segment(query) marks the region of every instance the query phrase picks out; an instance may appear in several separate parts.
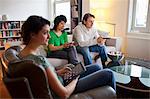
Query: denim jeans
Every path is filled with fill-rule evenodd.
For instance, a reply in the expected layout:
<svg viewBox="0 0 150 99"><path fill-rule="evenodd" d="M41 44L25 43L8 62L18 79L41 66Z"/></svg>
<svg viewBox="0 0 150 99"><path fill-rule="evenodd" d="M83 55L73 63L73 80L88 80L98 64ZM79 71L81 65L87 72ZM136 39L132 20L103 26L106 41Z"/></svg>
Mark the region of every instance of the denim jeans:
<svg viewBox="0 0 150 99"><path fill-rule="evenodd" d="M69 63L76 64L79 62L77 53L76 48L75 46L71 46L73 47L66 48L62 50L54 51L51 52L47 54L47 57L50 58L54 58L67 59Z"/></svg>
<svg viewBox="0 0 150 99"><path fill-rule="evenodd" d="M77 52L82 54L83 56L84 61L85 65L93 64L92 63L92 58L90 54L90 52L98 52L100 57L101 57L102 64L106 62L107 60L107 55L105 45L94 45L92 46L91 46L87 47L89 46L83 47L77 46Z"/></svg>
<svg viewBox="0 0 150 99"><path fill-rule="evenodd" d="M90 89L96 88L102 86L107 86L105 85L111 86L115 91L116 89L116 84L115 79L113 73L110 69L100 69L102 68L98 65L96 64L92 64L87 66L86 65L87 71L85 73L81 74L81 75L78 82L77 83L74 93L77 93L89 90Z"/></svg>

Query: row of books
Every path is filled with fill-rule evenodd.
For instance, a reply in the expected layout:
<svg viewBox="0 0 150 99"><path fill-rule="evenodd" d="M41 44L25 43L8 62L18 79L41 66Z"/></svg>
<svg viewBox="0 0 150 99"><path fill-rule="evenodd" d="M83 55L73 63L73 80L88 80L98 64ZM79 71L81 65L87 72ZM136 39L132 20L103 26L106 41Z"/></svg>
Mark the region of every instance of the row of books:
<svg viewBox="0 0 150 99"><path fill-rule="evenodd" d="M71 0L71 5L77 5L78 4L77 0Z"/></svg>
<svg viewBox="0 0 150 99"><path fill-rule="evenodd" d="M0 38L7 37L11 37L16 36L14 37L19 36L20 36L20 31L18 30L10 30L8 31L0 31Z"/></svg>
<svg viewBox="0 0 150 99"><path fill-rule="evenodd" d="M15 29L20 28L20 22L18 21L8 21L4 22L0 22L0 29L4 29L2 30L7 29Z"/></svg>
<svg viewBox="0 0 150 99"><path fill-rule="evenodd" d="M10 38L8 39L0 39L0 46L4 46L7 42L11 42L22 41L22 39L20 38Z"/></svg>

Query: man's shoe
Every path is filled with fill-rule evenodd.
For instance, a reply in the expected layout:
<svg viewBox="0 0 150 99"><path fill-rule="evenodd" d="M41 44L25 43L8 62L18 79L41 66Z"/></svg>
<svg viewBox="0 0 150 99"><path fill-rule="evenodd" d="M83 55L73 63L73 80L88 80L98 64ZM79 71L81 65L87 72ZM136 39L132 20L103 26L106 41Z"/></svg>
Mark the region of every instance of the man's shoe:
<svg viewBox="0 0 150 99"><path fill-rule="evenodd" d="M97 54L94 58L95 63L99 57L100 58L99 54L98 56Z"/></svg>
<svg viewBox="0 0 150 99"><path fill-rule="evenodd" d="M107 67L105 63L106 62L102 62L103 68L106 68Z"/></svg>

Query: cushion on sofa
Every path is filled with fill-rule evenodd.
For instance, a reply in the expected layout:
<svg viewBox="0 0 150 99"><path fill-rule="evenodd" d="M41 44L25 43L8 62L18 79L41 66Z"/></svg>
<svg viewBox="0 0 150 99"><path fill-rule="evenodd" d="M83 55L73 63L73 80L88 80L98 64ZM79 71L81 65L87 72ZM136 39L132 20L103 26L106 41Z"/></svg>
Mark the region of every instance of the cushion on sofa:
<svg viewBox="0 0 150 99"><path fill-rule="evenodd" d="M47 58L47 59L49 62L50 63L55 67L64 65L68 63L69 62L65 59L52 58Z"/></svg>
<svg viewBox="0 0 150 99"><path fill-rule="evenodd" d="M100 99L101 98L106 99L110 99L114 98L115 99L116 95L116 92L112 90L114 89L108 86L103 86L105 87L101 87L86 91L86 92L79 93L71 96L69 99Z"/></svg>

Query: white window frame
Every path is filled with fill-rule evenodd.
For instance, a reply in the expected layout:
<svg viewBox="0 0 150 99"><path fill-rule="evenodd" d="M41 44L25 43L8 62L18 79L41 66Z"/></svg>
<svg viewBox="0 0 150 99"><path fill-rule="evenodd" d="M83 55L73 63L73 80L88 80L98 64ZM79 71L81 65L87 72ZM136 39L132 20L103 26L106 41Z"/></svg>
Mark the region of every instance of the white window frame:
<svg viewBox="0 0 150 99"><path fill-rule="evenodd" d="M67 2L70 2L70 0L54 0L54 17L58 16L56 14L56 4ZM71 15L70 16L70 20L68 20L68 19L67 17L67 22L65 28L71 28ZM71 11L69 12L71 13Z"/></svg>
<svg viewBox="0 0 150 99"><path fill-rule="evenodd" d="M134 20L135 16L136 4L137 0L130 0L129 4L130 2L129 7L129 17L128 15L129 19L128 21L129 23L128 28L128 32L137 33L143 33L150 34L150 0L149 0L148 11L147 19L146 28L144 27L135 27L135 23Z"/></svg>

